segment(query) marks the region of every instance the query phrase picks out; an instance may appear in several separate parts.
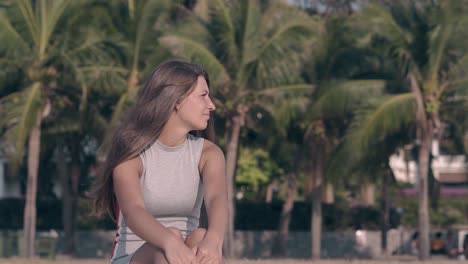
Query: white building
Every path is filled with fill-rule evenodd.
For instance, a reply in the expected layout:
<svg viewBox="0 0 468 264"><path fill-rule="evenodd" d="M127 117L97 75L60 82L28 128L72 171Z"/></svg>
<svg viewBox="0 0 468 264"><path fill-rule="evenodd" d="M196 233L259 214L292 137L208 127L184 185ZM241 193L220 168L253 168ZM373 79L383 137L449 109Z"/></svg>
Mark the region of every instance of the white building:
<svg viewBox="0 0 468 264"><path fill-rule="evenodd" d="M468 182L468 166L466 158L464 155L439 155L439 149L438 142L434 140L432 147L432 153L433 157L431 166L435 179L443 183L459 183ZM405 162L405 151L402 148L398 153L391 156L389 160L389 164L397 181L416 184L417 180L417 165L415 161L411 159Z"/></svg>

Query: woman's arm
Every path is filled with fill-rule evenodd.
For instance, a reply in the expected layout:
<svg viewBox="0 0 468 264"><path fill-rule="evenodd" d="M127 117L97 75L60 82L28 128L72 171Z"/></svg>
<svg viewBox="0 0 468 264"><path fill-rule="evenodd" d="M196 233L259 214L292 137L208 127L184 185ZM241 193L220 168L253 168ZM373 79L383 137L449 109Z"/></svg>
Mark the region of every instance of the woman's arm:
<svg viewBox="0 0 468 264"><path fill-rule="evenodd" d="M227 209L227 191L225 171L225 162L224 155L220 148L213 143L205 139L202 156L201 171L204 187L204 199L208 217L208 228L204 239L200 244L215 246L220 256L227 223L228 212Z"/></svg>
<svg viewBox="0 0 468 264"><path fill-rule="evenodd" d="M146 211L144 204L143 196L141 192L139 178L142 171L142 163L139 156L130 160L123 162L114 169L113 174L114 191L121 211L126 223L135 234L145 241L162 250L168 259L172 259L174 263L190 263L195 256L191 250L172 232L157 221L151 214Z"/></svg>

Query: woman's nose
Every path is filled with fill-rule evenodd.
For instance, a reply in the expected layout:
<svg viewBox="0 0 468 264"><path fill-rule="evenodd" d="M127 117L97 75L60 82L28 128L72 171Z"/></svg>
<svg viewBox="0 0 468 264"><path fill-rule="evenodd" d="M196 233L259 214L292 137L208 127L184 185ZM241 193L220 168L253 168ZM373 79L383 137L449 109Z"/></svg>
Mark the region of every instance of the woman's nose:
<svg viewBox="0 0 468 264"><path fill-rule="evenodd" d="M212 98L208 98L208 107L210 111L214 111L216 108L216 107L211 99Z"/></svg>

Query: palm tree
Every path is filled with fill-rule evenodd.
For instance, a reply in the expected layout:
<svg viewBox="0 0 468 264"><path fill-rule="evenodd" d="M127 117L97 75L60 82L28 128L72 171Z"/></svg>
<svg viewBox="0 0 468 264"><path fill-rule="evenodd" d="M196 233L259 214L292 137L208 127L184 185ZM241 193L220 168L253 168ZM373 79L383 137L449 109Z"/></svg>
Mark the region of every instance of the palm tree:
<svg viewBox="0 0 468 264"><path fill-rule="evenodd" d="M143 0L139 1L129 0L125 1L117 0L113 0L105 3L109 18L113 25L112 30L116 36L112 41L119 52L120 66L105 68L110 73L117 73L123 77L117 84L122 90L121 94L117 103L114 107L107 135L111 133L118 121L121 117L124 110L132 101L135 94L141 84L142 75L147 73L163 60L167 58L170 54L162 47L157 45L157 40L160 35L164 25L163 20L168 16L171 5L171 1L163 0ZM110 137L106 135L104 146L107 144Z"/></svg>
<svg viewBox="0 0 468 264"><path fill-rule="evenodd" d="M323 186L327 183L333 182L336 178L340 179L343 175L331 175L327 172L327 168L337 148L342 141L344 132L348 125L354 109L366 98L382 93L387 83L371 71L377 64L371 57L370 51L356 47L350 29L345 23L347 16L339 15L328 15L324 17L324 27L320 41L314 49L314 53L308 64L304 68L305 79L311 83L315 83L317 87L315 93L310 99L310 103L306 113L302 118L302 122L306 128L304 138L308 162L306 173L309 182L310 200L312 209L311 222L312 259L320 259L322 220L322 211L321 213ZM361 63L355 63L359 59Z"/></svg>
<svg viewBox="0 0 468 264"><path fill-rule="evenodd" d="M176 55L199 63L205 66L212 77L213 91L220 114L226 119L225 129L226 169L228 184L228 209L229 215L228 228L225 243L224 242L226 256L233 256L233 249L232 244L234 232L234 200L234 180L240 130L244 126L247 114L254 105L261 104L273 96L277 96L288 91L303 91L311 86L302 84L298 71L303 55L305 41L318 30L317 21L293 7L279 1L238 1L207 0L198 2L193 11L196 16L186 16L181 26L173 30L174 33L161 38L161 42Z"/></svg>
<svg viewBox="0 0 468 264"><path fill-rule="evenodd" d="M467 83L466 74L458 75L453 73L466 65L466 34L464 29L468 18L462 14L468 9L465 1L447 1L408 2L404 1L389 3L387 7L372 4L356 16L354 22L358 29L369 31L372 38L365 38L375 44L386 46L392 57L399 59L402 73L407 79L408 93L391 96L370 115L361 130L362 142L364 143L391 133L401 128L401 124L409 122L415 117L415 140L418 147L418 169L419 233L420 246L419 257L423 261L429 258L429 226L428 203L428 181L429 157L433 140L441 137L443 129L440 117L440 112L444 105L447 93Z"/></svg>
<svg viewBox="0 0 468 264"><path fill-rule="evenodd" d="M80 109L81 99L82 94L79 91L83 89L77 82L73 83L73 78L66 80L60 80L59 83L63 82L70 92L66 98L60 98L51 114L51 118L45 121L43 127L43 142L55 151L57 171L61 181L62 207L62 219L64 235L63 253L73 255L76 253L76 238L78 203L80 196L80 188L83 184L82 180L83 178L82 172L87 158L91 157L95 160L97 142L102 142L107 127L110 114L106 109L110 109L112 104L115 104L118 98L118 93L114 92L114 96L110 96L109 90L103 86L95 87L95 83L91 81L86 82L90 91L86 99L87 108Z"/></svg>
<svg viewBox="0 0 468 264"><path fill-rule="evenodd" d="M46 0L31 1L23 0L5 3L0 14L0 35L3 41L0 47L0 52L2 59L0 63L7 66L13 76L17 76L21 83L16 87L12 88L8 87L5 94L0 100L2 119L1 126L12 153L13 164L17 167L23 156L24 145L27 141L27 180L26 201L24 213L24 256L29 257L34 256L34 243L35 239L37 178L41 140L41 127L43 122L50 114L56 98L60 97L60 92L63 87L58 86L57 80L63 73L61 67L64 63L78 67L91 53L93 58L99 58L106 53L102 51L102 34L97 34L96 30L91 28L86 32L80 31L81 27L75 25L84 22L78 18L81 10L84 6L84 1Z"/></svg>

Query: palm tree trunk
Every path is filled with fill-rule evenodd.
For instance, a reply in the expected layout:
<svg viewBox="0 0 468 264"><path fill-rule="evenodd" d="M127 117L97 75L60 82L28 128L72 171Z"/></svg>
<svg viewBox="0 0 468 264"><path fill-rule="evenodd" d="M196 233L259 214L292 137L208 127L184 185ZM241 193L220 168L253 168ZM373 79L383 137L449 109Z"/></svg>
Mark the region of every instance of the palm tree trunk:
<svg viewBox="0 0 468 264"><path fill-rule="evenodd" d="M419 208L418 212L419 234L419 259L423 261L429 259L429 215L428 180L429 158L431 148L432 136L432 125L426 112L424 104L424 99L421 88L416 78L413 74L409 74L410 85L412 93L415 95L417 105L416 124L416 136L419 144L418 157L418 200Z"/></svg>
<svg viewBox="0 0 468 264"><path fill-rule="evenodd" d="M429 159L431 140L430 132L425 131L420 134L422 134L420 142L421 142L419 149L418 156L419 177L418 182L418 194L419 208L418 212L419 232L420 233L419 240L420 247L419 252L419 259L423 261L429 259L430 246L429 241L429 233L430 229L429 222L429 214L428 179Z"/></svg>
<svg viewBox="0 0 468 264"><path fill-rule="evenodd" d="M277 181L273 181L269 183L266 188L265 201L265 203L271 203L273 199L273 195L274 189L277 183L275 182Z"/></svg>
<svg viewBox="0 0 468 264"><path fill-rule="evenodd" d="M66 199L67 203L67 208L64 208L64 216L65 246L64 252L73 256L76 252L75 236L76 230L76 214L78 207L78 192L80 173L79 145L79 140L75 140L69 144L69 149L71 158L70 177L66 176L66 188L65 190L69 193L65 195L69 198Z"/></svg>
<svg viewBox="0 0 468 264"><path fill-rule="evenodd" d="M324 190L322 198L322 203L329 204L333 204L334 202L334 188L332 183L328 182L329 183L324 184Z"/></svg>
<svg viewBox="0 0 468 264"><path fill-rule="evenodd" d="M296 183L296 173L289 173L288 178L287 185L288 183L286 200L283 206L280 220L278 234L273 244L271 255L274 256L286 256L286 245L289 229L289 225L296 195L297 184Z"/></svg>
<svg viewBox="0 0 468 264"><path fill-rule="evenodd" d="M79 151L80 153L80 146L79 141L75 141L72 143L71 154L71 172L72 206L72 213L71 218L72 222L71 226L70 247L70 251L72 254L76 254L75 237L76 231L77 225L76 225L78 206L79 191L79 187L81 171L81 165Z"/></svg>
<svg viewBox="0 0 468 264"><path fill-rule="evenodd" d="M374 206L375 204L375 184L371 183L365 181L361 186L361 200L363 205L366 206Z"/></svg>
<svg viewBox="0 0 468 264"><path fill-rule="evenodd" d="M37 180L39 164L41 130L40 129L43 117L41 111L36 115L36 119L29 136L28 142L27 177L26 202L24 210L24 221L23 225L24 237L23 241L24 257L31 258L35 256L35 250L34 243L35 245L36 222L36 209L37 187Z"/></svg>
<svg viewBox="0 0 468 264"><path fill-rule="evenodd" d="M389 224L389 215L388 188L390 173L388 170L385 170L382 180L382 195L381 202L382 200L381 206L382 210L381 229L381 247L382 255L386 257L388 256L388 250L387 235Z"/></svg>
<svg viewBox="0 0 468 264"><path fill-rule="evenodd" d="M312 214L311 221L312 255L312 259L316 260L320 259L321 240L322 222L322 203L321 199L322 195L322 183L323 179L322 174L322 158L317 156L317 159L314 170L314 178L312 190Z"/></svg>
<svg viewBox="0 0 468 264"><path fill-rule="evenodd" d="M65 241L64 242L65 245L64 250L64 254L72 254L69 251L69 239L71 232L71 217L72 213L70 185L69 181L70 181L68 170L66 162L64 149L60 148L59 151L57 163L57 171L61 180L62 196L62 216L64 236Z"/></svg>
<svg viewBox="0 0 468 264"><path fill-rule="evenodd" d="M226 143L226 169L227 181L228 203L228 222L224 244L223 243L224 255L227 257L234 257L234 231L235 209L235 201L234 197L235 193L235 172L237 160L238 145L240 130L243 125L244 121L244 115L236 115L227 123L227 127L228 135Z"/></svg>

